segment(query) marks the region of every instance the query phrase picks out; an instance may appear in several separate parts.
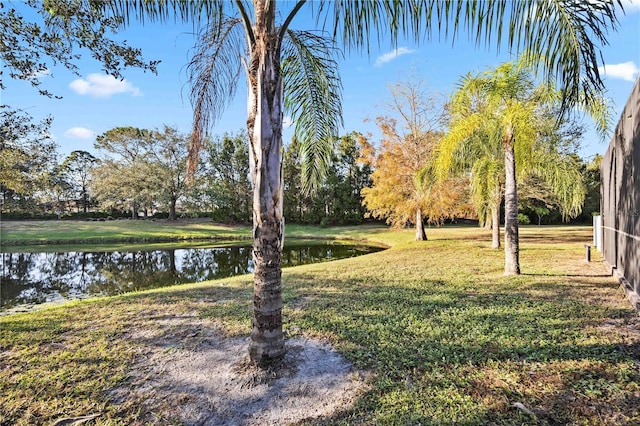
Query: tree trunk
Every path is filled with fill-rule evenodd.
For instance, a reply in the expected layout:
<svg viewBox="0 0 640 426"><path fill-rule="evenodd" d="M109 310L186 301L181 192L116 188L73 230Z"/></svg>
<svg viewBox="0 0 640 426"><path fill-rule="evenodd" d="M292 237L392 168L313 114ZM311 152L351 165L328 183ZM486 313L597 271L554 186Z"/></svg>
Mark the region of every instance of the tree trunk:
<svg viewBox="0 0 640 426"><path fill-rule="evenodd" d="M491 206L491 215L492 237L492 249L499 249L501 245L500 242L500 202L499 202Z"/></svg>
<svg viewBox="0 0 640 426"><path fill-rule="evenodd" d="M168 251L169 257L169 270L170 274L176 283L179 281L177 281L178 273L176 263L175 249L171 249Z"/></svg>
<svg viewBox="0 0 640 426"><path fill-rule="evenodd" d="M492 229L493 223L493 218L491 209L488 210L485 215L483 229L490 230Z"/></svg>
<svg viewBox="0 0 640 426"><path fill-rule="evenodd" d="M265 366L282 358L285 352L282 324L282 309L281 264L284 239L282 152L283 88L280 73L280 51L273 23L275 19L275 7L273 3L266 2L261 6L256 5L256 22L254 28L255 41L251 50L251 60L248 70L248 119L247 123L250 140L250 160L253 194L253 237L254 293L252 328L249 352L251 364Z"/></svg>
<svg viewBox="0 0 640 426"><path fill-rule="evenodd" d="M82 190L83 208L83 213L87 213L87 191L85 187L83 186Z"/></svg>
<svg viewBox="0 0 640 426"><path fill-rule="evenodd" d="M421 210L419 207L416 212L415 227L415 240L418 241L426 241L427 239L422 215Z"/></svg>
<svg viewBox="0 0 640 426"><path fill-rule="evenodd" d="M518 213L516 170L512 132L508 132L503 138L505 153L505 268L504 275L516 275L520 274L519 256Z"/></svg>
<svg viewBox="0 0 640 426"><path fill-rule="evenodd" d="M170 201L169 212L169 219L172 220L176 220L176 205L177 201L175 197L172 197Z"/></svg>

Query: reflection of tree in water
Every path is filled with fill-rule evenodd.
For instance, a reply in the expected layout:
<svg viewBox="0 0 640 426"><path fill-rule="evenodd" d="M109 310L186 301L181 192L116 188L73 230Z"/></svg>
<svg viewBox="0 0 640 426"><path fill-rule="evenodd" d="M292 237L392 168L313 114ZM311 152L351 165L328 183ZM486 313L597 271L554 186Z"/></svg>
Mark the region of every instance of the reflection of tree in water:
<svg viewBox="0 0 640 426"><path fill-rule="evenodd" d="M61 298L72 298L93 295L109 295L190 282L196 282L250 273L253 269L251 247L240 246L200 249L174 249L147 251L30 253L2 253L2 268L0 278L0 306L5 308L20 304L35 304ZM379 249L335 244L315 244L286 246L283 252L283 266L292 266L338 258L349 257Z"/></svg>
<svg viewBox="0 0 640 426"><path fill-rule="evenodd" d="M87 266L93 263L87 260L89 253L64 252L66 253L2 253L2 275L0 279L0 302L1 306L23 303L41 303L63 297L72 297L86 294L86 288L95 272L94 268Z"/></svg>
<svg viewBox="0 0 640 426"><path fill-rule="evenodd" d="M94 293L101 293L110 295L145 289L161 287L187 282L176 269L175 250L159 250L155 251L117 252L112 253L109 262L104 263L100 270L102 280L93 284Z"/></svg>
<svg viewBox="0 0 640 426"><path fill-rule="evenodd" d="M29 288L31 272L35 265L32 260L33 254L29 253L2 253L2 267L0 277L0 306L4 306L9 301L15 300L23 304L21 294L25 288ZM42 286L37 283L34 292L38 293L38 288Z"/></svg>
<svg viewBox="0 0 640 426"><path fill-rule="evenodd" d="M184 256L182 259L182 272L192 280L196 282L250 273L253 271L253 266L250 247L244 247L232 246L234 247L215 248L200 250L184 250Z"/></svg>

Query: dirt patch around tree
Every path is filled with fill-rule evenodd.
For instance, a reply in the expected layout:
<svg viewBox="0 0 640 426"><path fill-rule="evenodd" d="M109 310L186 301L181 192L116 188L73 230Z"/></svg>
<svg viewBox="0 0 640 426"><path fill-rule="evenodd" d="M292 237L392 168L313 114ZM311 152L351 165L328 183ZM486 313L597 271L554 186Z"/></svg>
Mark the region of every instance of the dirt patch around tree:
<svg viewBox="0 0 640 426"><path fill-rule="evenodd" d="M140 340L147 349L145 355L132 369L128 386L116 389L113 394L115 404L140 400L142 421L154 424L217 425L286 425L332 415L350 407L367 387L367 375L355 369L325 342L303 338L288 339L286 354L280 365L265 371L248 365L248 337L225 337L212 322L183 318L163 320L154 331L137 332L130 337Z"/></svg>

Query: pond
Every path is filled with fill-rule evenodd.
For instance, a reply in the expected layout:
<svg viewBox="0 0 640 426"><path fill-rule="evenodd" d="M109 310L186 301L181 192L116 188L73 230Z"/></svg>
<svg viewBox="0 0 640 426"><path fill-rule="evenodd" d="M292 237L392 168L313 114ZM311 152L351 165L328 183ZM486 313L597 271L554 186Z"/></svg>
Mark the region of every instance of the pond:
<svg viewBox="0 0 640 426"><path fill-rule="evenodd" d="M2 253L2 268L0 278L0 312L17 307L27 307L48 302L97 296L122 294L127 292L228 277L254 272L250 246L221 244L214 246L191 248L166 248L147 250L32 252ZM283 251L283 267L327 261L356 256L383 250L379 247L333 241L313 241L287 242Z"/></svg>

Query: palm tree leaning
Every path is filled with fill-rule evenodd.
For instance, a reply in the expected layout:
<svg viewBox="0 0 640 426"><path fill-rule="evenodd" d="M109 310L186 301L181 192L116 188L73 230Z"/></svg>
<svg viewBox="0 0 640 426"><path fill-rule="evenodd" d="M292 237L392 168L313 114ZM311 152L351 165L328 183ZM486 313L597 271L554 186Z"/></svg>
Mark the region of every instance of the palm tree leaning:
<svg viewBox="0 0 640 426"><path fill-rule="evenodd" d="M339 80L331 42L340 38L348 49L367 49L371 38L389 34L393 46L401 35L418 40L435 32L454 36L462 23L476 33L476 39L491 44L506 40L509 48L530 50L550 79L559 79L565 89L567 106L577 101L579 92L587 93L587 102L602 90L603 85L598 72L598 43L606 43L606 31L616 28L615 1L589 2L562 0L551 2L518 1L468 2L461 0L445 2L431 0L354 2L321 0L309 2L319 23L324 22L332 40L305 32L292 32L289 27L306 2L302 0L284 4L283 19L277 22L279 3L274 0L191 0L144 1L112 0L90 4L116 16L168 21L176 16L184 20L207 20L209 38L203 39L202 60L196 59L192 66L192 99L194 106L194 127L191 145L193 159L200 148L203 135L219 116L234 92L240 68L244 68L248 87L248 121L253 199L254 306L250 351L251 362L260 366L281 358L284 353L281 312L281 252L284 239L282 156L282 132L283 110L290 112L296 124L295 132L301 142L306 173L311 176L320 174L328 156L325 140L337 134L341 118Z"/></svg>
<svg viewBox="0 0 640 426"><path fill-rule="evenodd" d="M578 169L572 166L571 158L559 152L557 138L552 137L560 123L557 118L549 120L549 111L557 111L562 101L562 93L546 81L536 87L528 56L524 56L518 61L508 62L474 76L469 74L463 78L450 103L452 118L449 131L441 142L437 162L440 173L450 169L457 153L472 165L475 198L487 205L492 214L494 225L494 240L498 221L495 214L499 207L501 189L499 159L500 152L503 157L505 216L505 275L520 275L519 252L517 177L535 174L545 181L558 196L562 207L569 214L578 214L585 191ZM602 102L589 111L603 132L606 128L609 118Z"/></svg>

